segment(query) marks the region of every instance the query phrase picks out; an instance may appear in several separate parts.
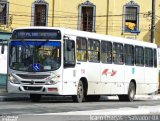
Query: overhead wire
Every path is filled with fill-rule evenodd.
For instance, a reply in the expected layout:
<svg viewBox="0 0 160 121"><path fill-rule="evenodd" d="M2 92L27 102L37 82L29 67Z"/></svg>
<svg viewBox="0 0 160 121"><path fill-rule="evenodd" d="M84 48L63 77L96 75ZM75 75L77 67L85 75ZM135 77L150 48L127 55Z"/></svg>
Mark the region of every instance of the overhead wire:
<svg viewBox="0 0 160 121"><path fill-rule="evenodd" d="M55 13L56 11L54 18L62 19L59 21L61 22L54 22L54 24L73 26L77 26L77 24L69 23L68 22L68 21L77 22L78 18L78 11L77 13L64 11L60 11L54 10ZM27 15L32 13L28 12L21 12L17 11L19 12L15 11L17 12L9 11L12 12L8 15L15 17L16 15L16 19L15 20L18 21L22 21L31 22L27 24L22 23L12 22L12 24L30 25L32 21L24 20L21 18L21 20L18 20L17 17L30 17L31 18L35 16L31 15ZM112 15L99 15L93 16L91 17L106 19L106 17L121 17L125 15L130 15L128 14L116 14ZM19 6L23 7L27 7L31 8L32 6L25 5L23 4L19 4L10 2L10 4ZM139 17L143 17L144 19L144 13L145 15L149 13L148 12L144 12L142 13L138 13L139 15ZM97 28L100 29L106 28L106 26L104 26L96 25ZM122 30L122 26L107 26L109 27L116 28L121 28ZM114 18L112 21L112 22L115 21L122 21L122 19L119 20ZM49 15L45 17L52 18L51 14L47 14ZM104 21L102 20L95 20L98 21ZM65 12L68 15L64 15ZM67 23L65 23L65 22L67 18ZM51 22L48 22L48 24L51 24ZM159 16L155 16L159 18L160 18ZM50 11L54 11L52 10L47 10ZM62 15L63 13L63 17ZM81 17L80 15L79 17ZM14 21L14 19L12 20ZM89 25L88 26L89 28Z"/></svg>

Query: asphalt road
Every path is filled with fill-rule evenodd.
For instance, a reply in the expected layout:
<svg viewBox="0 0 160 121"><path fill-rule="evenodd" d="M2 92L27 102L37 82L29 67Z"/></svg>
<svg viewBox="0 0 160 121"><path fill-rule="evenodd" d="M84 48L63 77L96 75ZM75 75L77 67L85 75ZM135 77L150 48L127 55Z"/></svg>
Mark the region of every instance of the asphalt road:
<svg viewBox="0 0 160 121"><path fill-rule="evenodd" d="M56 119L56 121L67 121L65 120L71 121L76 119L79 120L91 120L91 117L86 115L87 116L65 116L63 115L67 112L81 111L98 110L109 109L113 109L128 108L137 108L140 106L152 106L157 107L155 106L160 106L160 100L137 100L133 102L120 102L119 100L113 99L115 100L110 100L102 99L98 102L92 102L74 103L70 98L66 97L68 98L53 99L55 98L45 98L38 103L33 103L28 100L12 101L8 101L0 102L0 116L1 116L0 120L5 121L6 118L11 118L12 120L13 121L23 121L27 120L32 121L32 120L45 121L43 120L47 121L50 119ZM57 113L61 113L64 114L60 116L58 115L53 115ZM156 119L160 120L160 116Z"/></svg>

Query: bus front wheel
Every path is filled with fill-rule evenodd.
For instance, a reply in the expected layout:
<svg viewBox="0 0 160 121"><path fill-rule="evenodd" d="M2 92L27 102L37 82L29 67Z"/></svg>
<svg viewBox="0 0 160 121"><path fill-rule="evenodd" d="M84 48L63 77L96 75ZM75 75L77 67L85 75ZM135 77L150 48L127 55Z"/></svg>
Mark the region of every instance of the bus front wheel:
<svg viewBox="0 0 160 121"><path fill-rule="evenodd" d="M41 98L41 95L39 94L30 94L30 100L33 102L40 102Z"/></svg>
<svg viewBox="0 0 160 121"><path fill-rule="evenodd" d="M133 102L134 100L134 99L136 92L136 88L134 83L132 81L129 85L128 94L126 95L118 95L120 101L128 101Z"/></svg>
<svg viewBox="0 0 160 121"><path fill-rule="evenodd" d="M77 93L77 95L73 95L72 98L74 102L76 102L81 103L84 99L84 89L83 82L80 80L78 84Z"/></svg>

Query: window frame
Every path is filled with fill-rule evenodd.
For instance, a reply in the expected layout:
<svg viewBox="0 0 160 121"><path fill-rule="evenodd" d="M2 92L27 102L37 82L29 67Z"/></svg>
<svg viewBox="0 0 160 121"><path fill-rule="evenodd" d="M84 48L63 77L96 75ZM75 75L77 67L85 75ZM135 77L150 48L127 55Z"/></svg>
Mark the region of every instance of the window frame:
<svg viewBox="0 0 160 121"><path fill-rule="evenodd" d="M77 7L79 7L78 20L78 28L77 26L78 30L80 30L84 31L82 27L81 29L82 21L82 8L85 7L92 7L93 9L93 19L92 27L92 31L90 32L95 32L96 31L95 28L96 21L96 17L95 18L94 16L96 16L96 9L96 5L95 5L89 1L87 0L86 2L82 3Z"/></svg>
<svg viewBox="0 0 160 121"><path fill-rule="evenodd" d="M123 28L122 33L132 33L139 34L140 33L139 26L139 16L140 6L136 3L134 1L130 1L130 2L124 5L123 7L123 11L124 15L121 17L123 18L122 27ZM126 30L126 12L127 8L135 8L136 10L136 23L135 27L136 27L134 30L130 29L131 30Z"/></svg>
<svg viewBox="0 0 160 121"><path fill-rule="evenodd" d="M2 24L0 19L0 24L3 25L8 25L9 13L9 2L7 1L0 1L0 6L1 4L5 4L6 9L5 7L6 11L5 15L6 17L1 18L4 19L5 19L3 23Z"/></svg>
<svg viewBox="0 0 160 121"><path fill-rule="evenodd" d="M35 22L36 20L35 20L35 10L36 8L35 7L36 7L36 5L45 5L46 6L46 13L45 14L46 14L46 18L45 18L45 26L48 26L48 10L49 10L49 4L45 0L36 0L32 3L32 17L31 18L32 19L32 23L31 24L32 26L42 26L42 25L35 25ZM43 26L44 26L44 25Z"/></svg>

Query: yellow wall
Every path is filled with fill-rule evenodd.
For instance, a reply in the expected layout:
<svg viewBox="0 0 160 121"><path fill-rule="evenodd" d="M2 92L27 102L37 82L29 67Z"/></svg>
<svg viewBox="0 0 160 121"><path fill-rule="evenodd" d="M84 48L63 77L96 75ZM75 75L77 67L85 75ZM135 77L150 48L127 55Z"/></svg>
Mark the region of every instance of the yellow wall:
<svg viewBox="0 0 160 121"><path fill-rule="evenodd" d="M144 13L146 13L151 10L152 0L134 0L139 6L140 4L140 13L142 13L139 17L139 25L140 31L141 31L139 35L131 34L122 34L122 16L114 16L117 15L122 15L123 11L123 5L131 1L129 0L90 0L95 6L96 4L96 31L97 33L106 34L108 33L110 35L124 37L134 37L142 41L150 41L150 39L151 17L145 16ZM86 1L87 0L46 0L47 3L49 3L48 20L48 26L52 26L65 27L70 28L77 29L78 23L78 8L79 4L80 4ZM31 16L32 6L32 2L33 4L34 0L9 0L9 16L12 16L12 23L9 27L8 30L10 31L15 28L25 26L30 26L32 21ZM160 0L156 0L156 16L157 14L156 21L156 30L155 34L157 44L160 45L160 40L159 42L160 36L160 28L159 30L160 24ZM107 12L107 1L109 1L109 9L108 14L109 12L108 25L108 31L106 27L107 25L107 16L106 18ZM54 12L53 9L53 3L54 5Z"/></svg>

